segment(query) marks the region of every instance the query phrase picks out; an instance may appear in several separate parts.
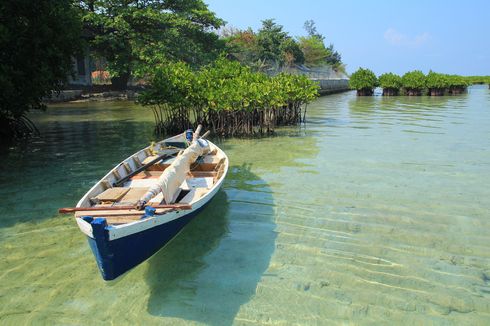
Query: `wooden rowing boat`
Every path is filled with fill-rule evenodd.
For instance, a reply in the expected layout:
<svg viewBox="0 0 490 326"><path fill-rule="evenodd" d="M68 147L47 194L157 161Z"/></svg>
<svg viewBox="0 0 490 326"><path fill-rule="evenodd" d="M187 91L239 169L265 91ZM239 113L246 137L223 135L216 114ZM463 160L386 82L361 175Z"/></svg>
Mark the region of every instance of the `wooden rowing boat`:
<svg viewBox="0 0 490 326"><path fill-rule="evenodd" d="M120 163L95 184L80 200L74 209L60 209L60 212L75 212L76 221L80 229L87 237L104 280L112 280L144 261L154 254L173 238L190 221L197 215L219 190L227 173L229 164L226 154L214 144L208 141L209 151L191 164L184 181L176 190L170 203L166 203L161 193L149 201L144 211L133 208L137 202L159 179L188 145L185 133L167 139L140 150ZM148 167L147 162L157 161Z"/></svg>

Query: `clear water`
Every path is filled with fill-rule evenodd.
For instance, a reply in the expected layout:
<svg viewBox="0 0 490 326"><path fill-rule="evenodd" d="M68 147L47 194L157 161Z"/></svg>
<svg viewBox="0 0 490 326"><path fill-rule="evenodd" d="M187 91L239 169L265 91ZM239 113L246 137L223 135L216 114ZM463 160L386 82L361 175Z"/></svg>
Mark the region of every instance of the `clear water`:
<svg viewBox="0 0 490 326"><path fill-rule="evenodd" d="M307 126L281 129L276 137L261 139L232 139L219 142L230 158L231 168L224 187L206 210L163 250L118 280L107 283L100 277L88 245L71 217L57 215L57 207L71 206L112 166L153 139L151 113L145 109L123 102L65 104L50 107L47 112L33 115L43 133L43 138L34 143L5 150L0 155L0 325L34 324L66 325L131 324L388 324L406 324L489 325L490 318L490 89L478 85L462 96L434 98L357 98L352 92L324 97L309 106Z"/></svg>

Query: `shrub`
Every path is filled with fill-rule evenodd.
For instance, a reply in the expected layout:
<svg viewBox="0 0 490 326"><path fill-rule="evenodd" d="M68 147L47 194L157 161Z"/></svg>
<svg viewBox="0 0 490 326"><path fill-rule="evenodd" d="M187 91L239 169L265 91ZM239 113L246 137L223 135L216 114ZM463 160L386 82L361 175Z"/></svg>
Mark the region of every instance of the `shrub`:
<svg viewBox="0 0 490 326"><path fill-rule="evenodd" d="M260 133L273 131L276 126L297 124L305 119L306 105L318 95L318 85L303 75L293 75L281 74L274 77L269 77L262 73L253 72L251 68L221 57L214 63L204 67L197 71L193 71L187 64L181 63L164 65L157 67L150 81L149 89L140 96L139 101L144 105L148 105L152 107L156 122L156 131L160 133L180 131L188 128L192 125L192 121L200 123L214 132L221 135L252 134L256 132Z"/></svg>
<svg viewBox="0 0 490 326"><path fill-rule="evenodd" d="M426 86L426 76L419 70L415 70L410 72L405 73L402 77L402 87L408 90L414 90L419 91L423 90Z"/></svg>
<svg viewBox="0 0 490 326"><path fill-rule="evenodd" d="M459 94L463 93L466 89L468 84L465 78L461 76L457 75L448 75L449 92L452 94Z"/></svg>
<svg viewBox="0 0 490 326"><path fill-rule="evenodd" d="M410 72L405 73L402 77L402 87L407 95L415 95L417 96L422 94L422 92L426 87L426 77L420 70L415 70Z"/></svg>
<svg viewBox="0 0 490 326"><path fill-rule="evenodd" d="M451 87L459 87L466 88L468 84L464 77L457 75L447 75L448 81L448 86Z"/></svg>
<svg viewBox="0 0 490 326"><path fill-rule="evenodd" d="M351 89L355 89L358 91L358 95L368 95L372 94L374 88L378 86L378 80L375 74L371 70L367 69L360 68L350 76L349 85ZM362 94L359 92L367 92L367 94Z"/></svg>
<svg viewBox="0 0 490 326"><path fill-rule="evenodd" d="M431 70L426 77L426 87L430 89L444 89L448 87L449 87L449 80L447 75L434 72Z"/></svg>
<svg viewBox="0 0 490 326"><path fill-rule="evenodd" d="M402 87L401 77L395 74L391 73L384 73L386 74L382 74L379 78L379 84L382 88L391 89L398 89Z"/></svg>

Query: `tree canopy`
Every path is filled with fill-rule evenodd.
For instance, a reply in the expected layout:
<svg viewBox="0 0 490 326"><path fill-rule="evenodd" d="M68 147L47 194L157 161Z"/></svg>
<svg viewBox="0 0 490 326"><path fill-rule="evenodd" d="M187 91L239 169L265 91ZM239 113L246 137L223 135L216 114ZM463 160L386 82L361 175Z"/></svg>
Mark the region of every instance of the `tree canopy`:
<svg viewBox="0 0 490 326"><path fill-rule="evenodd" d="M287 66L300 65L304 64L309 67L326 66L331 66L335 69L344 71L345 68L341 60L341 56L334 48L333 43L326 47L324 41L326 37L318 33L314 21L310 20L305 22L304 27L309 36L292 37L278 24L272 19L267 19L262 22L261 28L256 32L249 28L243 31L231 28L226 29L223 34L223 38L227 46L227 50L230 54L241 62L261 70L261 68L275 66Z"/></svg>
<svg viewBox="0 0 490 326"><path fill-rule="evenodd" d="M341 59L341 55L335 50L332 43L327 48L324 42L325 38L322 34L318 33L315 24L314 20L309 20L305 22L304 27L309 36L299 37L299 45L305 57L304 63L308 66L320 66L328 64L336 69L344 70Z"/></svg>
<svg viewBox="0 0 490 326"><path fill-rule="evenodd" d="M89 41L91 48L98 55L107 59L111 75L119 77L114 82L123 89L130 75L144 75L151 66L160 62L181 60L195 66L201 65L213 61L223 48L223 44L212 30L220 27L224 22L210 11L202 0L119 0L105 1L83 0L78 3L82 13L85 34Z"/></svg>
<svg viewBox="0 0 490 326"><path fill-rule="evenodd" d="M426 86L426 77L421 70L415 70L405 73L402 77L402 86L407 90L415 90L419 91L424 89Z"/></svg>
<svg viewBox="0 0 490 326"><path fill-rule="evenodd" d="M268 63L277 63L282 66L286 63L296 63L300 64L303 63L304 59L303 55L297 43L293 38L289 36L287 32L283 31L283 26L278 24L272 19L269 19L262 21L262 25L257 34L258 58Z"/></svg>
<svg viewBox="0 0 490 326"><path fill-rule="evenodd" d="M25 115L30 109L45 109L41 99L50 95L52 91L59 90L64 82L70 74L72 69L72 57L80 48L80 37L81 27L78 13L71 5L71 0L17 0L0 2L0 66L0 129L1 141L23 137L35 131L35 127Z"/></svg>
<svg viewBox="0 0 490 326"><path fill-rule="evenodd" d="M381 87L387 89L398 90L402 85L401 77L400 76L393 73L386 73L379 76L379 83Z"/></svg>
<svg viewBox="0 0 490 326"><path fill-rule="evenodd" d="M378 80L375 73L368 69L360 68L351 75L349 82L351 89L362 90L368 90L372 91L376 87L378 86Z"/></svg>
<svg viewBox="0 0 490 326"><path fill-rule="evenodd" d="M186 64L181 62L156 66L152 75L147 89L139 98L140 103L151 106L156 120L156 132L167 132L180 131L190 127L193 121L201 123L206 127L221 135L252 134L256 132L271 132L278 125L291 125L303 121L305 112L303 106L318 96L318 85L305 76L282 74L272 77L260 72L255 72L249 67L222 57L213 63L202 67L196 71Z"/></svg>

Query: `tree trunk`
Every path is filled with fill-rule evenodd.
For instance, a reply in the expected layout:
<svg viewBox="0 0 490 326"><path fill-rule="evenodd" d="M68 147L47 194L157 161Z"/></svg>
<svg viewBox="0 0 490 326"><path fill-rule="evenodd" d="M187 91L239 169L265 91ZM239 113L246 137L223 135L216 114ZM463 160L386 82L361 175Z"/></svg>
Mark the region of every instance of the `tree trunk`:
<svg viewBox="0 0 490 326"><path fill-rule="evenodd" d="M419 89L408 89L407 91L407 95L410 96L421 96L421 90Z"/></svg>
<svg viewBox="0 0 490 326"><path fill-rule="evenodd" d="M399 92L399 90L395 88L383 88L383 94L381 95L386 96L397 96Z"/></svg>
<svg viewBox="0 0 490 326"><path fill-rule="evenodd" d="M451 87L449 91L449 93L453 94L454 95L463 94L465 92L466 88L467 87Z"/></svg>
<svg viewBox="0 0 490 326"><path fill-rule="evenodd" d="M373 89L367 88L363 88L365 89L358 89L357 92L357 96L372 96L373 94Z"/></svg>
<svg viewBox="0 0 490 326"><path fill-rule="evenodd" d="M439 88L430 88L429 91L429 95L432 96L443 96L444 94L445 89Z"/></svg>

